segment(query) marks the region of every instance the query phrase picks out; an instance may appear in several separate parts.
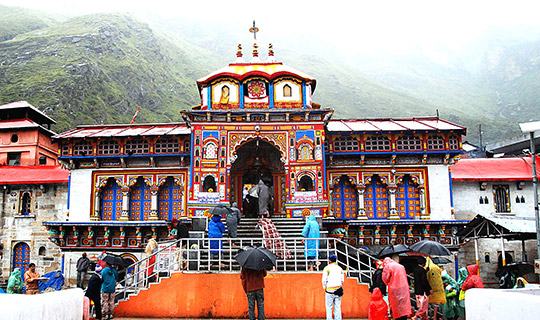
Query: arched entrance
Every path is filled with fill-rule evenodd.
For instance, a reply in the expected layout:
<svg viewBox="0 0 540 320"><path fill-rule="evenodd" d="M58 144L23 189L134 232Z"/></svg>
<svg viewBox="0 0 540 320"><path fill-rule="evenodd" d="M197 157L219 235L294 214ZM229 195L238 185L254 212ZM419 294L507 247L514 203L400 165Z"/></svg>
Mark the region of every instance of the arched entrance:
<svg viewBox="0 0 540 320"><path fill-rule="evenodd" d="M245 217L256 217L258 210L258 199L246 193L262 179L269 188L271 199L268 209L271 214L277 214L281 213L281 198L282 186L284 182L284 166L280 159L282 156L278 148L268 142L261 139L253 139L241 145L236 152L237 157L231 167L230 198L239 205Z"/></svg>
<svg viewBox="0 0 540 320"><path fill-rule="evenodd" d="M27 267L30 262L30 250L28 244L24 242L19 242L14 246L13 251L13 259L12 270L16 268L20 268L22 272L22 277L24 281L24 274L27 270Z"/></svg>

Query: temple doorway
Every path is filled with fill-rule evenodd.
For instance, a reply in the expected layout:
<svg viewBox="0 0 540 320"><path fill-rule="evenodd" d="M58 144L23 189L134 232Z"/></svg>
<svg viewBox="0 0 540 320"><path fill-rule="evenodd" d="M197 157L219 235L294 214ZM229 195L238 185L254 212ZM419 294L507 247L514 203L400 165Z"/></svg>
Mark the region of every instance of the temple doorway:
<svg viewBox="0 0 540 320"><path fill-rule="evenodd" d="M261 139L254 139L245 143L238 148L236 152L237 158L232 165L231 170L231 178L230 199L237 203L244 217L257 217L259 210L257 190L257 185L261 179L268 188L269 194L269 202L267 208L271 215L281 213L281 181L284 181L284 167L281 161L281 152L275 146L268 142Z"/></svg>

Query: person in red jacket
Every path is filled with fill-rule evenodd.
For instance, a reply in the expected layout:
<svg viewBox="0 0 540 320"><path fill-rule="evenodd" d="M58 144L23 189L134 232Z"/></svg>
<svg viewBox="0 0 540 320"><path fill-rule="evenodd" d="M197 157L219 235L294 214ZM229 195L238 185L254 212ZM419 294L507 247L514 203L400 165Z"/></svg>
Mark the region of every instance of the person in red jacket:
<svg viewBox="0 0 540 320"><path fill-rule="evenodd" d="M388 307L386 303L383 299L383 296L380 289L377 287L374 288L368 308L368 320L388 320Z"/></svg>
<svg viewBox="0 0 540 320"><path fill-rule="evenodd" d="M465 291L472 288L484 288L483 282L478 274L479 268L478 264L473 264L466 267L469 274L468 276L462 285L462 290Z"/></svg>
<svg viewBox="0 0 540 320"><path fill-rule="evenodd" d="M242 268L240 276L243 288L247 296L248 304L249 320L255 320L255 302L257 302L257 310L258 320L265 320L264 305L264 278L267 274L266 270L251 270L253 269Z"/></svg>

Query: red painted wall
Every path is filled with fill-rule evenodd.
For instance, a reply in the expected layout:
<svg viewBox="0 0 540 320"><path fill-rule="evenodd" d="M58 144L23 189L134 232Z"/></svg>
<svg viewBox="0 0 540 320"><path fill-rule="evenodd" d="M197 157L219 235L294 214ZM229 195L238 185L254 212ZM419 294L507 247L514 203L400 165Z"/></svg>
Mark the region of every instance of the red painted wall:
<svg viewBox="0 0 540 320"><path fill-rule="evenodd" d="M153 284L150 289L141 291L138 296L132 296L129 301L121 302L115 309L114 313L115 317L144 317L211 318L247 318L248 307L246 296L242 288L239 273L211 273L207 274L185 273L175 273L168 279L164 279L158 284ZM268 275L265 280L264 298L266 318L325 318L325 296L321 283L322 274L304 273L277 273ZM346 279L344 286L344 295L342 299L342 312L344 318L367 318L367 309L370 298L370 294L366 285L358 285L356 279Z"/></svg>

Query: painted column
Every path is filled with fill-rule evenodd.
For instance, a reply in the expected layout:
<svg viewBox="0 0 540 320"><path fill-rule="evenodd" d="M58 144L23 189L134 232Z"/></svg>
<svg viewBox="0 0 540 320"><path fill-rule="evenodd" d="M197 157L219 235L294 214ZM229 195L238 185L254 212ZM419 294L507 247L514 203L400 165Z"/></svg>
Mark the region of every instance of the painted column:
<svg viewBox="0 0 540 320"><path fill-rule="evenodd" d="M505 254L504 237L501 236L501 247L502 261L502 265L505 266L506 264Z"/></svg>
<svg viewBox="0 0 540 320"><path fill-rule="evenodd" d="M357 219L367 220L368 219L366 213L365 206L365 202L364 200L366 187L364 184L360 184L357 186L358 202L358 210Z"/></svg>
<svg viewBox="0 0 540 320"><path fill-rule="evenodd" d="M396 205L396 197L397 185L393 184L387 186L388 193L389 197L389 206L390 212L389 219L400 219L400 218L397 212Z"/></svg>
<svg viewBox="0 0 540 320"><path fill-rule="evenodd" d="M332 209L333 197L334 188L332 187L330 187L329 190L329 199L330 209L328 211L328 215L329 217L333 217L334 215L334 213Z"/></svg>
<svg viewBox="0 0 540 320"><path fill-rule="evenodd" d="M479 260L478 239L476 236L474 239L475 250L475 254L476 264L479 265Z"/></svg>
<svg viewBox="0 0 540 320"><path fill-rule="evenodd" d="M157 186L151 186L150 188L151 202L151 209L149 217L149 220L158 220L158 197L159 187Z"/></svg>
<svg viewBox="0 0 540 320"><path fill-rule="evenodd" d="M100 219L100 212L101 198L101 194L99 189L95 191L94 198L94 209L91 217L91 221L99 221Z"/></svg>
<svg viewBox="0 0 540 320"><path fill-rule="evenodd" d="M127 186L123 186L121 187L122 197L122 209L121 216L119 220L124 221L128 221L129 219L129 208L130 196L129 198L130 192L130 188Z"/></svg>
<svg viewBox="0 0 540 320"><path fill-rule="evenodd" d="M420 215L421 217L426 215L426 205L425 192L425 188L422 186L424 185L419 185L419 192L420 210Z"/></svg>

